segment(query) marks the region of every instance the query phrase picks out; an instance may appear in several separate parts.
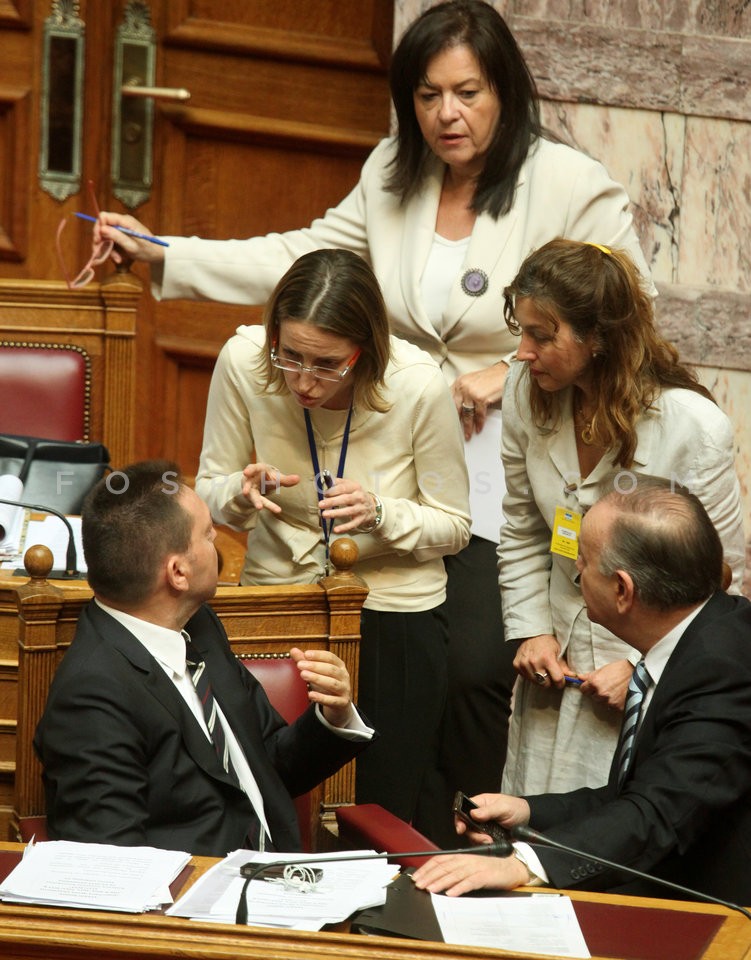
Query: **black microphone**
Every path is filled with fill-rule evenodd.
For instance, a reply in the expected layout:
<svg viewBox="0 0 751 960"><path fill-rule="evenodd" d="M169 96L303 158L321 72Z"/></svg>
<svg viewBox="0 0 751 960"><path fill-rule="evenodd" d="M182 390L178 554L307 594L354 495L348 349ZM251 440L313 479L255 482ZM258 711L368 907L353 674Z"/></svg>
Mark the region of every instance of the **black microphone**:
<svg viewBox="0 0 751 960"><path fill-rule="evenodd" d="M49 578L54 579L81 579L81 575L77 568L77 555L72 527L68 519L60 512L45 505L28 503L0 498L0 503L13 506L51 514L62 520L68 530L68 544L66 552L66 565L64 571L56 570L50 571ZM17 575L25 575L25 571L21 570Z"/></svg>
<svg viewBox="0 0 751 960"><path fill-rule="evenodd" d="M657 876L645 873L638 870L562 844L525 825L516 825L509 830L512 840L526 841L532 845L546 846L609 867L626 874L658 884L696 899L713 903L739 912L751 920L751 912L744 907L680 885Z"/></svg>
<svg viewBox="0 0 751 960"><path fill-rule="evenodd" d="M495 843L475 847L443 850L435 849L407 852L389 852L348 855L333 857L312 857L297 861L293 860L281 860L263 863L248 862L240 868L240 873L245 879L237 909L235 923L241 925L247 925L247 892L250 882L268 871L276 871L287 866L314 868L320 863L350 862L366 860L418 858L457 854L470 854L484 856L496 856L507 857L513 853L513 848L509 840L505 839Z"/></svg>

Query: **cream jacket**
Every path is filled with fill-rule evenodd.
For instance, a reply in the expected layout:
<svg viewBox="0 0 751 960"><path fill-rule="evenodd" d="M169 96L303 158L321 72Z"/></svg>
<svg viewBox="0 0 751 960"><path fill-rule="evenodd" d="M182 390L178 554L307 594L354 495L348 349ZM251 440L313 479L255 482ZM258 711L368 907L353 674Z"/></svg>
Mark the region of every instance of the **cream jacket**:
<svg viewBox="0 0 751 960"><path fill-rule="evenodd" d="M459 424L449 390L436 364L420 349L391 337L392 358L387 367L385 395L392 405L386 413L353 411L344 475L381 497L384 521L373 533L353 535L361 552L357 570L371 590L364 606L377 610L410 612L432 609L445 599L446 574L442 556L459 552L469 541L468 481ZM302 407L287 393L270 393L261 386L256 368L266 336L260 326L244 326L223 346L212 377L196 491L208 503L214 519L250 531L242 582L246 584L315 583L324 573L325 556L314 476ZM264 509L258 513L241 493L243 468L254 459L301 478L298 485L269 494L283 509L278 516ZM347 410L311 410L320 467L336 476Z"/></svg>
<svg viewBox="0 0 751 960"><path fill-rule="evenodd" d="M541 431L533 424L528 399L529 379L525 364L514 363L504 392L503 405L504 424L502 450L507 489L503 504L505 519L498 550L506 638L510 640L554 633L565 654L574 620L585 609L574 561L550 552L551 533L557 505L582 513L610 489L615 472L620 489L628 490L633 475L646 474L672 478L690 488L702 501L723 542L725 558L733 570L732 592L740 594L745 552L739 482L734 467L734 438L730 420L714 403L689 389L667 388L637 425L638 443L633 464L627 471L615 466L607 454L587 478L580 477L570 402L563 397L564 415L558 429ZM595 668L622 657L635 662L640 656L599 625L592 624Z"/></svg>
<svg viewBox="0 0 751 960"><path fill-rule="evenodd" d="M283 272L301 255L318 248L346 248L369 259L383 291L394 334L422 347L440 364L449 383L461 374L485 368L516 349L517 339L507 331L502 314L502 290L515 276L525 256L558 235L627 249L646 278L650 275L634 230L625 189L610 178L602 164L567 146L541 140L531 152L520 173L513 210L496 220L484 213L476 219L463 270L481 270L489 277L486 293L475 297L465 294L457 276L445 310L443 341L430 323L421 300L420 283L433 239L445 165L434 157L421 191L404 206L383 188L386 167L393 154L393 140L382 140L364 164L359 183L345 199L306 229L242 240L217 241L170 237L162 280L152 286L156 297L202 299L244 304L264 304Z"/></svg>

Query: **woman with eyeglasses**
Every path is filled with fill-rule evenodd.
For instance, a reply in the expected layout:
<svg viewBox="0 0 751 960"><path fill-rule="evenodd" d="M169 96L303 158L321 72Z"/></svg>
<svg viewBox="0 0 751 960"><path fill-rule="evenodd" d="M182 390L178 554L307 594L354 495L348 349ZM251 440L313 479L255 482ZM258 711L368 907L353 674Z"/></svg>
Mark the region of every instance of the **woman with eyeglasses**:
<svg viewBox="0 0 751 960"><path fill-rule="evenodd" d="M330 543L340 535L353 537L359 549L358 573L370 588L362 614L358 702L380 736L357 761L357 802L378 802L402 818L421 824L420 794L427 767L436 762L437 738L447 687L447 629L442 607L446 594L444 555L458 553L469 540L468 482L460 432L450 393L439 368L427 353L390 335L386 309L374 272L360 256L344 250L319 250L300 257L280 280L265 308L263 326L242 326L223 347L212 376L196 490L208 504L215 520L249 531L242 584L314 583L327 573Z"/></svg>

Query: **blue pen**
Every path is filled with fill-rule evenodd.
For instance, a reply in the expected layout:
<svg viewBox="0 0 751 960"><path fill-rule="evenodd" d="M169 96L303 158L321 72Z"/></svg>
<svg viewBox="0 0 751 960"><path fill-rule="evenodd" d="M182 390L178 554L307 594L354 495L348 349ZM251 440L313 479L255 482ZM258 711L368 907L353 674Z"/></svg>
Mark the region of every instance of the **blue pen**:
<svg viewBox="0 0 751 960"><path fill-rule="evenodd" d="M148 241L161 246L169 247L169 243L159 238L134 231L126 227L110 224L107 226L112 226L124 233L130 236ZM98 218L76 211L75 216L91 222L97 222Z"/></svg>
<svg viewBox="0 0 751 960"><path fill-rule="evenodd" d="M577 685L581 685L583 682L583 680L577 677L572 677L567 675L564 679L566 683Z"/></svg>

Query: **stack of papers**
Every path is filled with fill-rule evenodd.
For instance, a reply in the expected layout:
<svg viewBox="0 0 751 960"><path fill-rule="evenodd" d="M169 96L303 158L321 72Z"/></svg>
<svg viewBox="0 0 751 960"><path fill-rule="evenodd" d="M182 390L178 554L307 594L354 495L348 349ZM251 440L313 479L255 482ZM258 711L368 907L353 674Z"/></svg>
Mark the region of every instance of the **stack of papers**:
<svg viewBox="0 0 751 960"><path fill-rule="evenodd" d="M24 516L23 508L0 503L0 557L14 556L18 552ZM22 499L23 485L18 477L10 475L0 475L0 499L18 501Z"/></svg>
<svg viewBox="0 0 751 960"><path fill-rule="evenodd" d="M28 846L19 865L8 875L0 887L0 899L12 902L139 913L173 902L168 886L192 858L188 852L162 850L149 847L128 847L60 841L49 841Z"/></svg>
<svg viewBox="0 0 751 960"><path fill-rule="evenodd" d="M248 924L256 926L269 926L305 930L319 930L326 924L342 921L358 910L385 903L387 885L393 878L397 868L384 859L354 861L347 858L376 853L371 850L358 850L326 855L326 862L321 863L322 876L313 890L307 891L286 887L283 883L257 879L250 882L247 889ZM322 855L278 854L262 854L247 850L239 850L230 854L201 877L166 913L170 915L201 920L233 924L245 880L239 873L244 863L314 863Z"/></svg>
<svg viewBox="0 0 751 960"><path fill-rule="evenodd" d="M39 544L49 547L53 555L53 569L65 569L69 539L69 532L62 520L55 516L32 512L24 509L6 507L5 510L17 510L17 518L14 522L13 533L7 535L6 539L0 543L0 569L14 569L23 568L23 555L29 547ZM81 532L81 516L71 516L67 518L72 528L76 553L78 571L85 575L87 569L83 550Z"/></svg>

